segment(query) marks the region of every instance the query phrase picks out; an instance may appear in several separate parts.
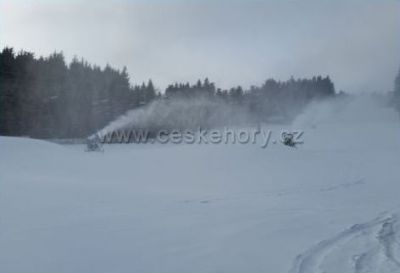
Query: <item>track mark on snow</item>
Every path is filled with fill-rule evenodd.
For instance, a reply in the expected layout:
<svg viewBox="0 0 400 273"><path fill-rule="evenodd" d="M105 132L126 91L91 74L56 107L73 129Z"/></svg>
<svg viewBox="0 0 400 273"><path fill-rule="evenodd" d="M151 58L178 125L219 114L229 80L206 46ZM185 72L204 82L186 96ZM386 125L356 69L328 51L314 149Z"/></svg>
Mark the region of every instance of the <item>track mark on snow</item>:
<svg viewBox="0 0 400 273"><path fill-rule="evenodd" d="M354 269L355 273L373 273L377 272L377 266L379 258L379 247L373 247L373 248L361 254L354 257Z"/></svg>
<svg viewBox="0 0 400 273"><path fill-rule="evenodd" d="M379 232L378 237L377 237L383 249L384 254L388 261L389 261L395 265L396 267L400 269L400 262L399 258L396 257L396 249L398 244L396 236L395 223L396 225L396 219L389 219L388 221L383 224L381 229Z"/></svg>
<svg viewBox="0 0 400 273"><path fill-rule="evenodd" d="M362 224L356 224L333 237L322 241L303 253L297 256L289 273L330 273L339 272L343 273L350 272L362 273L375 272L400 272L399 244L397 238L399 231L397 217L393 215L384 215L373 220Z"/></svg>
<svg viewBox="0 0 400 273"><path fill-rule="evenodd" d="M360 179L353 182L349 182L336 185L335 185L328 187L322 188L321 187L320 192L325 192L337 190L343 188L349 188L354 186L361 185L365 184L365 183L364 179Z"/></svg>

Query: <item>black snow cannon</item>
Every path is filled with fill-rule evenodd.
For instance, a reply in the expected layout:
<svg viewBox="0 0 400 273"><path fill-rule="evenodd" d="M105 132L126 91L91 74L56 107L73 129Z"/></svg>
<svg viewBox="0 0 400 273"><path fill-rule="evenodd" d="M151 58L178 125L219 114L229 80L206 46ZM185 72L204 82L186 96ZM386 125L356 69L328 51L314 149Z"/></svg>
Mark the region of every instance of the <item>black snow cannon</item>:
<svg viewBox="0 0 400 273"><path fill-rule="evenodd" d="M295 142L294 138L294 134L292 133L287 132L283 132L281 136L282 136L282 143L287 146L294 147L299 143Z"/></svg>
<svg viewBox="0 0 400 273"><path fill-rule="evenodd" d="M93 134L95 135L89 136L86 140L86 150L84 151L91 152L104 152L104 149L103 149L101 140L98 134Z"/></svg>

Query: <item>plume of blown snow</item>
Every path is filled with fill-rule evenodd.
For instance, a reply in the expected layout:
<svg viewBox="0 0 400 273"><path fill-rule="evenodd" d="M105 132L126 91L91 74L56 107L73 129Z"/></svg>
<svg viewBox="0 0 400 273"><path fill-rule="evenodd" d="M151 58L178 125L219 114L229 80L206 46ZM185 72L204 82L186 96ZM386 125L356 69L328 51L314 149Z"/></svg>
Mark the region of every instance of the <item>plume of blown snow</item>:
<svg viewBox="0 0 400 273"><path fill-rule="evenodd" d="M321 124L338 123L345 123L352 124L356 123L394 121L398 120L398 113L393 108L389 107L383 98L374 95L364 94L365 95L346 96L334 98L329 100L313 102L294 120L292 126L298 128L314 128Z"/></svg>
<svg viewBox="0 0 400 273"><path fill-rule="evenodd" d="M96 133L98 135L105 135L114 131L129 129L143 129L155 132L160 130L185 129L191 129L199 127L205 128L209 128L227 125L250 124L252 120L247 110L237 105L230 104L221 100L217 100L204 97L199 97L195 98L184 98L162 99L154 101L148 105L137 109L131 110L118 118Z"/></svg>

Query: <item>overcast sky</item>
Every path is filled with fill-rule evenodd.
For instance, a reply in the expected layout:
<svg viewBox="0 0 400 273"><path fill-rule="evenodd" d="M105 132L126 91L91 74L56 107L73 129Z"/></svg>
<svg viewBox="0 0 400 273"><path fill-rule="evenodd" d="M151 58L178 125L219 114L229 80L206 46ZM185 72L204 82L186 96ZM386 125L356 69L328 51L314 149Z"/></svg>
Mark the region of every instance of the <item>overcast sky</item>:
<svg viewBox="0 0 400 273"><path fill-rule="evenodd" d="M11 46L33 52L37 55L47 55L55 50L64 52L68 61L75 55L102 66L108 63L117 68L127 67L134 84L152 78L156 85L161 88L174 81L193 81L207 76L218 85L225 88L239 84L247 87L252 84L260 84L269 77L285 80L290 77L308 77L316 74L330 75L336 85L337 90L342 89L349 92L372 91L387 91L392 89L394 78L400 66L400 0L282 0L249 1L229 0L108 0L87 1L79 0L0 0L0 47Z"/></svg>

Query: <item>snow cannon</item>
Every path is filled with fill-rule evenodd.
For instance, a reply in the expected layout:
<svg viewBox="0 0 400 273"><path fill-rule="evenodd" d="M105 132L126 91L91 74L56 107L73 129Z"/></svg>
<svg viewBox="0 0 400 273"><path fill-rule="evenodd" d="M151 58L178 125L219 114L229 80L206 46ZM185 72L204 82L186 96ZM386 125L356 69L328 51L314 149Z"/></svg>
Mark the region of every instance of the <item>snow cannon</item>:
<svg viewBox="0 0 400 273"><path fill-rule="evenodd" d="M295 147L298 143L294 141L294 135L293 133L283 132L281 136L282 136L282 143L287 146L291 147Z"/></svg>
<svg viewBox="0 0 400 273"><path fill-rule="evenodd" d="M86 147L85 151L90 152L104 152L104 150L102 144L101 139L98 134L96 134L89 136L86 140Z"/></svg>

